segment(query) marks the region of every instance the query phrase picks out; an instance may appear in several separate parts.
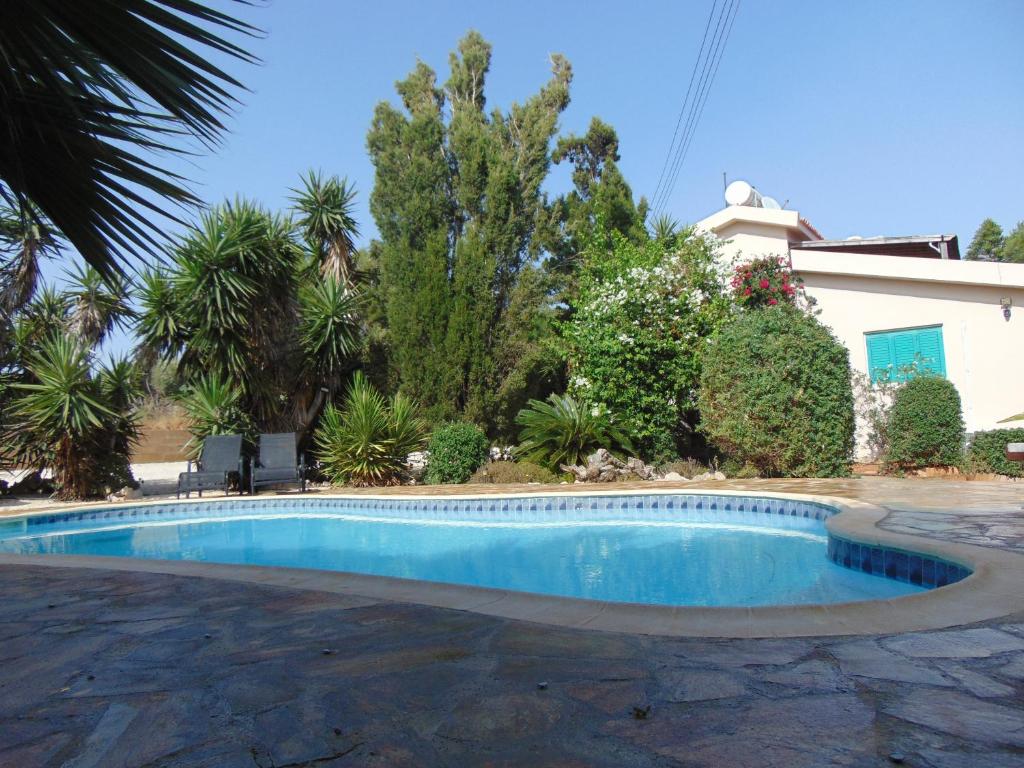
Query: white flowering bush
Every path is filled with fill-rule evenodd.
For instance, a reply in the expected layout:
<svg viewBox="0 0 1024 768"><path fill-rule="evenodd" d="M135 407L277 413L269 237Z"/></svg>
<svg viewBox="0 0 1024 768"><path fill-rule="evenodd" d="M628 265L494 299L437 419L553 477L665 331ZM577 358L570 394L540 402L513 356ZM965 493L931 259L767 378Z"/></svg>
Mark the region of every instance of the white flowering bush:
<svg viewBox="0 0 1024 768"><path fill-rule="evenodd" d="M608 408L627 430L641 458L658 461L675 458L696 420L696 396L703 352L710 337L732 310L727 284L731 269L717 261L714 241L688 232L669 247L656 241L636 244L614 234L592 245L584 256L579 296L563 332L568 348L570 392L579 400Z"/></svg>

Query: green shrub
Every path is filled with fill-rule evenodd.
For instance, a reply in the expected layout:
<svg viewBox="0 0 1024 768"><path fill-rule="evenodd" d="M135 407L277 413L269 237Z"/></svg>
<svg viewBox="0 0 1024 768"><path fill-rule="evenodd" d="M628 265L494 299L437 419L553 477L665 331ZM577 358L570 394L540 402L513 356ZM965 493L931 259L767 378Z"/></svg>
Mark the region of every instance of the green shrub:
<svg viewBox="0 0 1024 768"><path fill-rule="evenodd" d="M521 427L520 444L516 449L516 456L552 469L557 469L562 465L577 465L582 463L589 454L602 447L614 452L618 449L633 450L629 440L604 407L581 404L571 397L551 394L547 402L530 400L527 408L522 409L517 416L517 423Z"/></svg>
<svg viewBox="0 0 1024 768"><path fill-rule="evenodd" d="M494 461L481 466L470 479L470 483L477 484L489 483L504 484L539 483L550 484L559 483L559 477L544 467L530 462Z"/></svg>
<svg viewBox="0 0 1024 768"><path fill-rule="evenodd" d="M962 460L965 431L959 395L954 385L944 378L932 375L922 375L907 382L896 393L891 410L888 429L889 447L885 462L890 469L907 469L959 465Z"/></svg>
<svg viewBox="0 0 1024 768"><path fill-rule="evenodd" d="M325 409L314 436L315 456L321 463L324 474L333 482L360 485L386 485L400 483L408 455L423 448L427 433L426 424L416 416L414 402L401 395L394 395L389 402L376 391L361 372L356 372L341 410L332 404Z"/></svg>
<svg viewBox="0 0 1024 768"><path fill-rule="evenodd" d="M989 430L975 433L970 442L968 450L968 458L972 466L978 471L987 472L1015 477L1024 477L1024 463L1008 460L1005 455L1006 444L1012 442L1024 442L1024 428Z"/></svg>
<svg viewBox="0 0 1024 768"><path fill-rule="evenodd" d="M434 430L428 445L429 456L427 462L425 474L426 482L432 484L457 484L467 482L473 474L488 458L489 442L485 433L474 424L463 422L455 422L442 425Z"/></svg>
<svg viewBox="0 0 1024 768"><path fill-rule="evenodd" d="M241 434L250 443L255 435L255 427L251 418L242 407L242 389L222 379L216 374L211 373L200 377L191 385L185 388L175 397L187 415L191 436L186 446L188 456L193 459L200 455L204 439L211 435Z"/></svg>
<svg viewBox="0 0 1024 768"><path fill-rule="evenodd" d="M705 355L698 398L703 430L717 448L740 464L754 468L761 476L840 476L848 474L854 439L854 418L848 351L819 321L795 308L781 305L738 314L714 337Z"/></svg>
<svg viewBox="0 0 1024 768"><path fill-rule="evenodd" d="M658 468L662 475L674 472L686 478L692 478L709 471L709 467L697 460L692 458L679 459L660 465Z"/></svg>

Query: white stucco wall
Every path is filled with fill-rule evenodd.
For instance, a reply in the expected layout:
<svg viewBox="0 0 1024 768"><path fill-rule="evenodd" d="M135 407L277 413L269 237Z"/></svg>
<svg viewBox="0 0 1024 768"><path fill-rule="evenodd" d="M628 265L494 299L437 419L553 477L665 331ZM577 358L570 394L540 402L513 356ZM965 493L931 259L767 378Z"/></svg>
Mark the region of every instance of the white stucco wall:
<svg viewBox="0 0 1024 768"><path fill-rule="evenodd" d="M861 254L789 250L788 240L799 217L772 222L750 217L748 210L724 209L697 225L728 240L723 249L725 258L734 259L739 251L744 259L763 254L788 254L805 283L807 294L817 300L818 316L849 349L852 367L866 374L868 366L865 333L933 325L941 325L947 374L960 393L968 432L1007 426L1024 426L1024 421L996 424L1010 415L1024 411L1024 265L956 261ZM1011 319L1003 319L1001 299L1012 299ZM861 443L858 458L867 458Z"/></svg>

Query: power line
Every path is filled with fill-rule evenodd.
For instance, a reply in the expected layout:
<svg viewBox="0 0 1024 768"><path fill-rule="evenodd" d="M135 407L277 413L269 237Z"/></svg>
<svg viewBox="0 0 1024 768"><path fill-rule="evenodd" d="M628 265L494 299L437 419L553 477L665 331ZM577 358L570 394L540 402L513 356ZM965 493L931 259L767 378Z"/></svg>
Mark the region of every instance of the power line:
<svg viewBox="0 0 1024 768"><path fill-rule="evenodd" d="M712 83L725 48L724 43L738 7L739 0L731 0L721 9L712 40L710 53L698 84L696 96L691 105L684 128L683 138L677 149L655 208L658 211L662 211L668 203L677 180L708 96Z"/></svg>
<svg viewBox="0 0 1024 768"><path fill-rule="evenodd" d="M680 172L700 121L732 30L741 0L729 0L720 13L712 39L711 51L705 62L701 77L698 81L697 94L690 106L690 110L684 125L682 137L659 194L651 208L657 213L663 211L669 200L676 184Z"/></svg>
<svg viewBox="0 0 1024 768"><path fill-rule="evenodd" d="M693 66L686 94L676 122L672 138L652 199L657 201L666 172L670 165L677 138L691 93L697 70L704 53L707 36L718 0L713 0L703 35L699 52Z"/></svg>

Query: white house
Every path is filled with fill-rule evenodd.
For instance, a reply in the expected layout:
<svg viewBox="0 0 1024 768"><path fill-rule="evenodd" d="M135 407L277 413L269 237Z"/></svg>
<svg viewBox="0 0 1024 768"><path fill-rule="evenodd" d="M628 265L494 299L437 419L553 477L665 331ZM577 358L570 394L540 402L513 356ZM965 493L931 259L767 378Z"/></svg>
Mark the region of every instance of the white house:
<svg viewBox="0 0 1024 768"><path fill-rule="evenodd" d="M744 204L732 204L700 221L696 228L722 238L726 257L744 259L771 254L786 256L804 281L807 294L817 301L818 316L849 349L852 367L871 376L892 365L894 370L917 361L952 380L961 395L967 432L1003 427L1024 427L1024 420L1003 424L997 423L1024 410L1024 265L961 260L956 236L947 234L906 237L882 237L827 240L796 211L762 207L761 196L731 189L730 200L744 199Z"/></svg>

